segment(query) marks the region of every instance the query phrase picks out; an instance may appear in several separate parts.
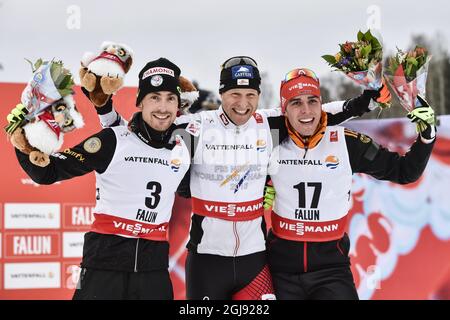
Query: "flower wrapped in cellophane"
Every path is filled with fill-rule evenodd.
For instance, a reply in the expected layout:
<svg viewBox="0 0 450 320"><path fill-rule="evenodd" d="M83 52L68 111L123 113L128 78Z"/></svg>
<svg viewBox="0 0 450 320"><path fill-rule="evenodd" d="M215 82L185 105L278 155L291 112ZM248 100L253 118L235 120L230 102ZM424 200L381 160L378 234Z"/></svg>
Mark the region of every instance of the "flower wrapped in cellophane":
<svg viewBox="0 0 450 320"><path fill-rule="evenodd" d="M73 95L73 89L74 83L72 74L63 65L62 61L44 61L40 58L32 67L33 75L21 95L21 103L16 106L7 117L8 123L5 129L13 145L22 152L29 155L32 163L43 167L49 164L49 155L59 150L63 143L64 133L69 132L84 125L83 119L76 107Z"/></svg>
<svg viewBox="0 0 450 320"><path fill-rule="evenodd" d="M380 90L380 97L376 98L377 103L381 108L385 108L391 106L391 96L383 78L383 69L382 65L383 49L380 41L368 30L366 33L359 31L357 37L357 41L353 42L346 42L339 45L340 51L334 55L325 55L321 57L328 62L333 69L343 72L348 77L358 84L362 86L366 89L375 90Z"/></svg>
<svg viewBox="0 0 450 320"><path fill-rule="evenodd" d="M420 101L416 98L419 95L424 98L425 96L426 83L428 72L428 68L431 57L426 48L417 45L413 50L405 52L397 48L397 53L388 59L388 65L386 77L391 87L398 97L402 106L410 113L415 107L420 105Z"/></svg>

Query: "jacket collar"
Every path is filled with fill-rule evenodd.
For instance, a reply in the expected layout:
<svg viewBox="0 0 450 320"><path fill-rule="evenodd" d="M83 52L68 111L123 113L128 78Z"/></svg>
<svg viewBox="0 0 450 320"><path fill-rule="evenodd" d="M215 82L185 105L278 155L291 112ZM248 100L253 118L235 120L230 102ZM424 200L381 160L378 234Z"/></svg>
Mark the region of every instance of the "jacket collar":
<svg viewBox="0 0 450 320"><path fill-rule="evenodd" d="M289 122L287 117L285 117L285 124L288 130L288 133L290 137L297 146L303 149L311 149L318 145L322 139L325 133L327 125L327 114L322 110L320 121L318 127L313 135L309 137L303 137L293 128Z"/></svg>
<svg viewBox="0 0 450 320"><path fill-rule="evenodd" d="M223 109L222 105L216 110L216 114L222 126L228 129L234 129L238 131L240 130L244 130L248 127L252 120L253 116L249 118L249 120L244 124L239 126L233 123L233 122Z"/></svg>
<svg viewBox="0 0 450 320"><path fill-rule="evenodd" d="M176 127L173 123L166 131L161 132L154 129L144 122L141 112L136 112L133 116L131 120L128 125L129 129L142 141L146 144L152 147L157 148L163 148L172 149L176 145L170 140L173 140L171 136Z"/></svg>

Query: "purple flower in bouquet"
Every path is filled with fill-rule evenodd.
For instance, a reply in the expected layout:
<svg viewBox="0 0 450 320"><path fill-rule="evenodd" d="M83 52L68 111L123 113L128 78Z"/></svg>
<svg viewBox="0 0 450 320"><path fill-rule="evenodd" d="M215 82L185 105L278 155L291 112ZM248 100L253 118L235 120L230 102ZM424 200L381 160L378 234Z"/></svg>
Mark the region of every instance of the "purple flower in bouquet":
<svg viewBox="0 0 450 320"><path fill-rule="evenodd" d="M367 89L377 90L381 88L380 96L376 101L381 108L385 108L390 106L391 97L387 86L383 86L384 82L382 72L382 46L379 40L371 34L370 30L365 33L359 31L356 42L347 42L339 44L340 50L336 55L325 55L321 57L328 62L334 70L344 72L347 76L360 85Z"/></svg>

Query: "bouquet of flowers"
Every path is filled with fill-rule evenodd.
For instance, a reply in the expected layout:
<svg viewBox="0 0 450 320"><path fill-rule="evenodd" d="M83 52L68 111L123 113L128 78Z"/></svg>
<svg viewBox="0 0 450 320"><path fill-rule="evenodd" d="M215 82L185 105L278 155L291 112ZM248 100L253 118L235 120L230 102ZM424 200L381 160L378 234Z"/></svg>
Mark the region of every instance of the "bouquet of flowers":
<svg viewBox="0 0 450 320"><path fill-rule="evenodd" d="M52 105L65 97L73 94L73 88L74 83L72 75L69 70L65 69L61 61L45 61L39 59L33 64L27 60L31 64L33 75L22 93L21 102L25 108L26 116L22 121L17 121L9 124L5 127L5 131L10 135L18 127L22 127L26 123L34 120Z"/></svg>
<svg viewBox="0 0 450 320"><path fill-rule="evenodd" d="M409 112L413 110L417 106L421 104L417 98L418 95L425 97L425 89L428 71L428 67L431 57L426 48L417 45L414 50L405 52L397 48L397 53L388 59L388 73L386 77L389 83L399 99L402 106Z"/></svg>
<svg viewBox="0 0 450 320"><path fill-rule="evenodd" d="M73 89L74 83L72 75L69 70L65 69L61 61L44 61L40 58L32 67L33 75L21 95L21 103L16 106L7 117L8 123L5 129L13 145L22 152L29 155L31 162L42 167L49 164L49 155L56 151L62 146L64 134L84 125L83 119L76 107L73 95Z"/></svg>
<svg viewBox="0 0 450 320"><path fill-rule="evenodd" d="M333 69L344 72L347 76L358 84L363 86L365 89L378 90L382 88L380 92L380 96L377 100L378 105L382 108L390 107L391 99L390 93L387 87L384 83L382 72L382 46L379 40L368 30L365 34L359 30L356 42L347 42L339 44L340 50L336 55L327 55L321 56Z"/></svg>

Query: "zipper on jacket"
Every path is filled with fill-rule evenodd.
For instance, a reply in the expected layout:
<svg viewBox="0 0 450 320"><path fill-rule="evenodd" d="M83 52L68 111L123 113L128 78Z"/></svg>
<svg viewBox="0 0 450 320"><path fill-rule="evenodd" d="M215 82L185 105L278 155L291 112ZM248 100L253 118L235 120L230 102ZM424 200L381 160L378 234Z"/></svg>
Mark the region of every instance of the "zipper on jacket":
<svg viewBox="0 0 450 320"><path fill-rule="evenodd" d="M345 256L344 252L341 247L340 243L342 239L339 239L337 242L337 248L342 255Z"/></svg>
<svg viewBox="0 0 450 320"><path fill-rule="evenodd" d="M305 240L304 245L304 255L303 253L304 257L303 256L304 263L304 272L307 272L307 243Z"/></svg>
<svg viewBox="0 0 450 320"><path fill-rule="evenodd" d="M305 146L304 150L305 150L303 158L304 160L308 151L309 138L305 138L304 146Z"/></svg>
<svg viewBox="0 0 450 320"><path fill-rule="evenodd" d="M237 226L236 228L237 222L235 221L233 221L233 230L235 237L236 244L235 247L233 256L235 257L237 254L239 247L240 243L239 236L237 230Z"/></svg>
<svg viewBox="0 0 450 320"><path fill-rule="evenodd" d="M139 242L139 238L138 237L136 244L135 259L135 261L134 272L138 272L137 267L138 251Z"/></svg>

